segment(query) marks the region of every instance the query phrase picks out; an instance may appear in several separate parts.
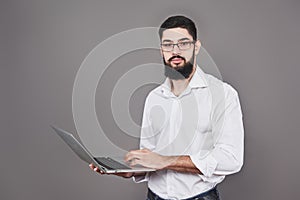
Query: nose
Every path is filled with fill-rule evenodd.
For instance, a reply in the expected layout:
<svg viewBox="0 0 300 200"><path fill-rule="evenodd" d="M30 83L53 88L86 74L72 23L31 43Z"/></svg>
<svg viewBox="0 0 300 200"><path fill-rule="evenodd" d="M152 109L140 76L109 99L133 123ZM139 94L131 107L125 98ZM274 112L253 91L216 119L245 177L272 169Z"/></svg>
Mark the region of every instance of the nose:
<svg viewBox="0 0 300 200"><path fill-rule="evenodd" d="M175 55L176 55L180 54L180 50L178 46L178 44L177 44L173 46L172 54Z"/></svg>

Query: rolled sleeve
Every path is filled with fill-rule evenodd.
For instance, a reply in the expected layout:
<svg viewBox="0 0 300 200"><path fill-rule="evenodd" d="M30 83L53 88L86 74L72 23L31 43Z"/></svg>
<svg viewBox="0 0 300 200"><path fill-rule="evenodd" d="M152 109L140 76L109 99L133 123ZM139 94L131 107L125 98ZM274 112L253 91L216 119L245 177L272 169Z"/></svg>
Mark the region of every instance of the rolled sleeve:
<svg viewBox="0 0 300 200"><path fill-rule="evenodd" d="M218 163L216 159L215 159L210 155L209 155L204 158L199 158L199 156L197 155L191 155L190 157L195 166L201 171L203 175L207 177L211 177L215 171L217 167Z"/></svg>
<svg viewBox="0 0 300 200"><path fill-rule="evenodd" d="M145 182L149 180L149 173L144 174L146 175L133 176L132 178L135 183L140 183Z"/></svg>
<svg viewBox="0 0 300 200"><path fill-rule="evenodd" d="M203 152L198 152L198 154L190 155L190 157L195 166L202 172L203 176L207 177L211 177L213 175L219 175L223 176L235 173L241 170L243 164L244 138L244 131L242 119L242 114L241 107L239 101L237 92L233 88L229 88L229 92L227 93L227 97L223 109L215 112L219 114L214 118L218 120L212 121L212 133L215 141L212 149L203 156Z"/></svg>

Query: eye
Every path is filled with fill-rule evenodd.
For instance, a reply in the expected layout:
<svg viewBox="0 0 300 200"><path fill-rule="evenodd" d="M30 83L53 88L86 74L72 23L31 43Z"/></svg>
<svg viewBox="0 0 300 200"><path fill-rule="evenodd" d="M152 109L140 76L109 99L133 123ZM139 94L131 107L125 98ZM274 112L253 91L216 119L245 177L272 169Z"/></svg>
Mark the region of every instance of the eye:
<svg viewBox="0 0 300 200"><path fill-rule="evenodd" d="M190 44L190 42L181 42L180 45L185 46Z"/></svg>
<svg viewBox="0 0 300 200"><path fill-rule="evenodd" d="M165 47L170 47L174 45L170 43L165 43L161 45Z"/></svg>

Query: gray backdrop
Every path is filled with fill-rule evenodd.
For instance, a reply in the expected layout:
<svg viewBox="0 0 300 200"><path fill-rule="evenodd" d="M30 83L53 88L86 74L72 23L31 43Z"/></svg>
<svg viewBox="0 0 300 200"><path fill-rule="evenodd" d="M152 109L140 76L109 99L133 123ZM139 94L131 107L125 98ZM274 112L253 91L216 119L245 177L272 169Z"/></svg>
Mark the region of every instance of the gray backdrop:
<svg viewBox="0 0 300 200"><path fill-rule="evenodd" d="M167 16L180 13L190 16L199 26L199 35L203 45L217 64L225 81L233 85L239 92L244 115L245 133L245 163L241 172L226 178L219 188L224 199L242 199L246 200L259 199L297 199L300 162L297 146L299 142L300 95L298 78L300 70L299 66L300 26L300 0L234 0L214 1L210 0L192 1L165 0L155 1L91 1L57 1L33 0L21 1L1 1L0 11L1 35L0 57L1 69L0 77L1 96L0 181L0 199L50 199L144 199L146 184L133 184L130 180L108 176L102 176L92 172L85 163L81 162L53 132L48 125L53 124L75 133L75 127L72 116L72 89L77 70L85 57L97 44L114 34L133 28L149 26L158 26ZM149 50L126 55L114 63L114 69L150 62L162 62L157 51ZM146 86L136 92L131 101L136 101L137 109L131 109L133 118L140 122L145 95L153 86ZM98 115L105 109L105 94L109 94L110 86L102 84L96 94ZM110 138L125 148L132 149L137 147L137 140L122 136L115 138L113 134ZM121 133L109 117L99 117L108 132ZM108 72L107 77L113 77L113 73Z"/></svg>

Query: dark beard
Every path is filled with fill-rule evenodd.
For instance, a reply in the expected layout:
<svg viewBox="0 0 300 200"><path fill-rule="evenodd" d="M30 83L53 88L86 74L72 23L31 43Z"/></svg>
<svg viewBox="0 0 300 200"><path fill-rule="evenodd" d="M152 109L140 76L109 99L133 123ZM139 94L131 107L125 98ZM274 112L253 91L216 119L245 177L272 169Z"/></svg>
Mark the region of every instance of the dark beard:
<svg viewBox="0 0 300 200"><path fill-rule="evenodd" d="M189 77L193 71L194 56L194 52L193 51L193 55L190 61L186 62L184 58L180 56L176 56L172 57L169 59L169 63L166 63L165 59L163 57L163 61L165 65L165 70L164 72L165 76L173 80L181 80L189 78ZM184 65L182 66L173 68L170 63L173 58L174 58L176 57L180 58L184 60Z"/></svg>

